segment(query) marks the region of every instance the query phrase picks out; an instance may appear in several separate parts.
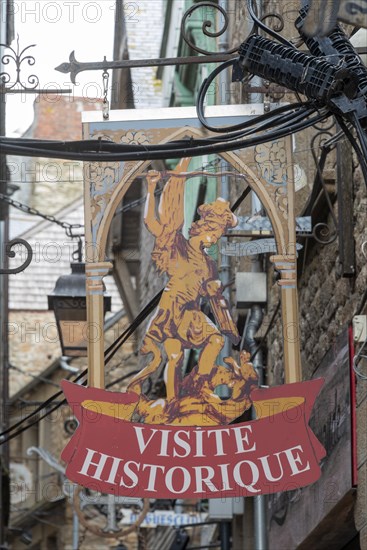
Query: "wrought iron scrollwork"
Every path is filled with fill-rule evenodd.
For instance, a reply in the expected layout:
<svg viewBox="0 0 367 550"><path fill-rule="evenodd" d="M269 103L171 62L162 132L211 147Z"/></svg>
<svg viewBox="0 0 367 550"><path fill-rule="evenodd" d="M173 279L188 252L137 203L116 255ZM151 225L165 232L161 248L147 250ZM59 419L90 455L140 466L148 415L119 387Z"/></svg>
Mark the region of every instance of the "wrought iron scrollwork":
<svg viewBox="0 0 367 550"><path fill-rule="evenodd" d="M238 52L239 44L225 51L218 52L214 52L201 48L191 40L188 22L189 18L198 10L212 10L212 20L206 19L203 22L201 27L203 35L211 39L215 39L224 35L228 27L229 21L229 16L225 9L221 6L211 1L203 1L195 4L188 9L183 16L181 23L181 33L183 39L193 51L203 55L179 57L147 59L108 61L106 57L100 62L80 62L76 60L75 53L73 50L69 57L69 62L64 62L54 69L65 74L70 74L71 81L75 84L77 75L83 71L117 69L123 69L141 67L147 67L176 66L190 64L215 63L223 63L235 58L235 54ZM259 19L253 9L252 0L248 0L249 4L248 9L254 22L254 28L250 31L250 35L259 27L263 29L279 41L289 44L277 31L283 29L284 22L282 16L277 13L268 13L264 15ZM210 30L214 24L218 14L223 18L221 27L218 31ZM263 22L269 19L276 20L277 24L272 29ZM246 39L243 36L241 40Z"/></svg>
<svg viewBox="0 0 367 550"><path fill-rule="evenodd" d="M325 245L330 244L335 241L338 235L337 230L337 225L335 224L336 220L333 220L334 224L334 228L331 228L328 224L321 222L316 224L313 228L312 237L319 243Z"/></svg>
<svg viewBox="0 0 367 550"><path fill-rule="evenodd" d="M293 47L295 46L281 35L278 33L283 30L284 26L284 19L281 14L274 12L270 12L259 17L256 11L256 4L254 0L247 0L247 8L250 16L253 21L254 25L254 31L260 28L265 32L280 42L289 46ZM268 19L274 19L278 21L278 25L274 25L273 28L266 24L265 21Z"/></svg>
<svg viewBox="0 0 367 550"><path fill-rule="evenodd" d="M202 27L202 31L204 35L210 38L217 38L225 33L228 27L229 19L227 12L221 6L209 1L204 1L195 4L188 9L183 16L181 24L181 34L183 39L193 51L206 55L214 55L216 52L206 50L201 48L191 41L187 33L186 24L187 20L192 16L194 12L203 8L209 8L214 10L214 14L220 12L224 19L223 25L221 29L215 32L209 30L213 24L209 19L204 20ZM238 51L238 46L231 49L220 53L229 55ZM215 19L215 14L212 18Z"/></svg>
<svg viewBox="0 0 367 550"><path fill-rule="evenodd" d="M212 18L214 21L219 13L223 18L223 23L220 29L216 32L211 30L213 23L210 19L205 19L202 24L202 31L204 35L210 38L217 38L223 35L227 30L229 22L229 16L223 7L211 1L203 1L195 4L188 9L183 16L181 23L181 34L183 39L192 50L203 55L213 55L217 52L206 50L200 47L190 39L187 23L189 18L195 13L206 8L213 10ZM248 0L247 6L250 16L254 23L254 26L250 33L255 32L258 26L274 37L281 41L286 40L278 34L284 27L284 20L281 14L274 12L268 13L258 17L254 8L252 0ZM239 45L220 53L229 55L238 51ZM272 28L265 23L269 19L276 22Z"/></svg>
<svg viewBox="0 0 367 550"><path fill-rule="evenodd" d="M7 91L13 90L17 87L23 90L31 90L36 89L39 84L39 78L34 74L29 75L27 78L27 85L21 79L22 64L27 64L32 67L35 63L35 59L32 55L26 54L30 48L34 48L35 44L30 45L21 50L19 46L19 37L18 35L16 49L13 48L4 44L0 44L0 46L6 48L6 53L0 58L3 66L15 64L15 76L13 79L10 71L4 71L0 73L0 81L4 86L11 84L10 86L7 86Z"/></svg>
<svg viewBox="0 0 367 550"><path fill-rule="evenodd" d="M331 130L336 127L334 119L331 123L328 123L323 126L314 126L318 131L313 137L311 141L311 150L317 173L317 178L322 189L332 222L333 228L323 222L318 223L314 226L312 234L313 238L319 243L325 245L330 244L335 241L338 235L338 223L323 176L323 166L321 167L316 151L325 148L329 153L336 144L331 145L332 139L336 134Z"/></svg>
<svg viewBox="0 0 367 550"><path fill-rule="evenodd" d="M25 260L19 267L13 268L6 268L0 269L0 274L16 274L21 272L25 270L30 264L32 260L33 255L33 251L31 246L28 242L23 239L15 238L5 245L5 253L9 258L13 258L16 256L16 252L12 248L17 245L24 246L27 252L27 256Z"/></svg>
<svg viewBox="0 0 367 550"><path fill-rule="evenodd" d="M277 21L277 23L273 24L272 30L276 32L277 33L281 32L284 28L284 19L282 15L278 13L272 12L268 12L270 13L265 14L260 18L261 22L265 24L265 20L269 19ZM268 24L267 27L269 29L271 28Z"/></svg>

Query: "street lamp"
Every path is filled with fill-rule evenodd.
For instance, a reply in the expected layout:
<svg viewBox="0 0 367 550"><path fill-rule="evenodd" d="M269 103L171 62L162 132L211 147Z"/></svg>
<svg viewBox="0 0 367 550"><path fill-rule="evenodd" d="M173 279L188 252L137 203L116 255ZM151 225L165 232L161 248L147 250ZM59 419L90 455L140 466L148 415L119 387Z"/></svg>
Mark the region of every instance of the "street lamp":
<svg viewBox="0 0 367 550"><path fill-rule="evenodd" d="M63 355L75 357L87 356L87 342L89 334L87 323L86 296L86 285L85 264L81 262L71 263L71 274L60 276L57 281L53 292L48 297L48 309L53 310L55 315L59 337ZM104 314L111 309L111 297L104 294Z"/></svg>

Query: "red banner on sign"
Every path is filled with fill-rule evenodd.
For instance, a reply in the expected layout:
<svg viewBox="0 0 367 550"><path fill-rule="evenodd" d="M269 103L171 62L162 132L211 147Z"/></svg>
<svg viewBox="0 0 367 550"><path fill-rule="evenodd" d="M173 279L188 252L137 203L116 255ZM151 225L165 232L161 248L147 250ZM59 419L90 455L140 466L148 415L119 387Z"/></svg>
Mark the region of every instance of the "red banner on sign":
<svg viewBox="0 0 367 550"><path fill-rule="evenodd" d="M308 422L315 399L323 383L322 378L305 382L264 389L253 389L251 396L258 419L250 422L221 426L205 426L205 417L202 426L160 425L135 423L121 419L121 411L130 409L140 399L135 393L115 393L93 388L86 388L66 381L62 383L66 397L79 422L79 427L61 455L67 464L66 475L71 481L100 492L118 495L154 498L210 498L248 496L291 490L316 482L320 475L319 461L325 456L325 451L309 427ZM118 416L106 414L109 402L115 412L116 406L121 407ZM102 414L99 405L102 401L104 405Z"/></svg>

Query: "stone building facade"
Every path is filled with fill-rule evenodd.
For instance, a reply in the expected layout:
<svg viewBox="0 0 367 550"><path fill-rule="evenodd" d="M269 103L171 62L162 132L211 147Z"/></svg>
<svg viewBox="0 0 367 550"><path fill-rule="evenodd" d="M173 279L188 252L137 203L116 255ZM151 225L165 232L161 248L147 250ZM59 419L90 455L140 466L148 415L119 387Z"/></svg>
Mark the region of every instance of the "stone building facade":
<svg viewBox="0 0 367 550"><path fill-rule="evenodd" d="M329 485L312 501L307 492L291 495L274 514L274 499L268 499L267 510L268 548L367 548L366 450L367 446L366 404L366 359L359 360L357 368L353 372L353 359L360 351L363 355L363 342L349 341L350 357L344 367L327 359L331 355L336 358L347 329L351 329L355 315L366 315L367 308L366 299L367 268L365 252L366 233L366 187L357 161L349 143L345 140L328 156L323 174L325 190L333 207L331 212L325 200L319 207L314 196L315 206L312 212L313 227L322 222L329 226L327 239L336 235L331 244L321 244L314 239L299 239L304 248L298 259L298 286L300 327L299 336L301 350L303 379L308 380L317 374L326 363L330 372L336 364L335 374L342 369L346 369L343 385L349 396L342 409L343 413L334 415L330 425L326 423L323 427L324 433L323 443L327 447L326 434L342 432L344 422L352 442L346 436L343 444L348 445L348 460L338 473L339 479L343 477L349 480L348 496L342 500L339 482L330 476ZM329 120L325 127L301 132L293 137L293 156L295 169L299 171L300 179L295 178L297 215L301 215L313 190L316 172L315 161L319 159L323 140L336 132ZM265 354L266 362L266 385L282 384L284 380L282 333L280 313L274 316L272 326L268 326L279 303L279 288L276 282L276 274L268 261L264 259L264 266L268 272L268 301L262 326L258 333L258 343L267 331ZM230 21L229 46L241 43L249 34L249 22L246 7L237 2L229 1ZM300 8L293 3L263 2L261 13L277 12L282 16L285 25L281 35L297 41L297 31L293 24ZM317 522L309 521L312 507L322 509ZM241 95L238 89L233 91L232 102L236 103ZM319 405L327 410L334 395ZM349 190L350 204L345 202L345 190ZM242 98L252 101L247 92L242 91ZM286 95L282 100L295 101L294 96ZM270 93L270 102L279 97L275 94ZM232 190L233 198L240 192ZM333 216L338 224L334 228ZM345 526L344 530L339 528L339 523ZM320 397L324 399L327 394L322 393ZM348 267L345 262L347 256L349 262ZM307 528L299 528L303 523Z"/></svg>

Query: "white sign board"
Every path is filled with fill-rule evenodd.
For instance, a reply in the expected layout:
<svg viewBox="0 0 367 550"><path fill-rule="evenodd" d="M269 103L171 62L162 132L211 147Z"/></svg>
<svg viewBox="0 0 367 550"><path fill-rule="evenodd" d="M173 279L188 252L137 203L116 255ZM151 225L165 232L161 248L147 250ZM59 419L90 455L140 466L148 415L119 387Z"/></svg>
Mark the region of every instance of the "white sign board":
<svg viewBox="0 0 367 550"><path fill-rule="evenodd" d="M139 527L150 528L154 528L158 526L177 527L184 525L192 525L206 521L208 517L208 513L176 513L173 511L162 511L158 510L147 514L143 522ZM139 514L130 509L121 509L122 516L123 516L119 523L121 526L126 525L131 525L137 521Z"/></svg>

